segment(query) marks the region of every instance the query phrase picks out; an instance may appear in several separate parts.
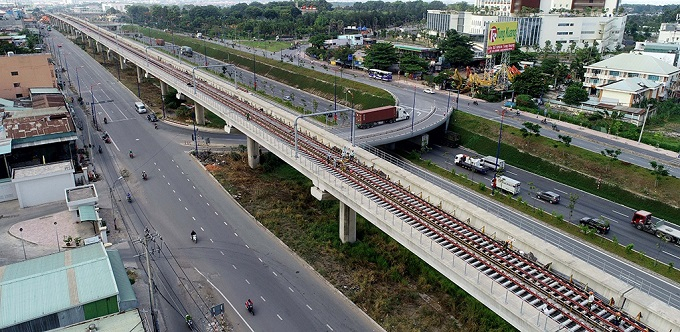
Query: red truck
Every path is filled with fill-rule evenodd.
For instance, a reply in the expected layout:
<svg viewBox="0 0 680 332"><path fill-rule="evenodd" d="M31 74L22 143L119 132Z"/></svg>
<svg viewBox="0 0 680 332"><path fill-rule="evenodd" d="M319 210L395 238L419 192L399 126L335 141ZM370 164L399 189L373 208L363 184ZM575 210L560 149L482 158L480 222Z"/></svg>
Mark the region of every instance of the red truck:
<svg viewBox="0 0 680 332"><path fill-rule="evenodd" d="M662 221L652 222L652 213L642 210L635 212L630 223L639 230L641 230L653 234L659 238L672 243L680 244L680 230L671 227L665 224Z"/></svg>
<svg viewBox="0 0 680 332"><path fill-rule="evenodd" d="M409 119L410 115L401 107L395 106L386 106L365 110L359 110L355 112L355 124L360 129L368 128L385 123L391 123L404 120Z"/></svg>
<svg viewBox="0 0 680 332"><path fill-rule="evenodd" d="M164 46L165 44L165 43L164 39L155 39L155 42L157 46Z"/></svg>

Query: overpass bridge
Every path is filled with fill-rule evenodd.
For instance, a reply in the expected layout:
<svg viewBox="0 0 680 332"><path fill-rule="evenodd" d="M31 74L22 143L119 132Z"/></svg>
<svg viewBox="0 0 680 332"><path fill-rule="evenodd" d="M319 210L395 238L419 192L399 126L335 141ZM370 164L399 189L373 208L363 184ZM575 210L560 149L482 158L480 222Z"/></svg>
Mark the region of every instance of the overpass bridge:
<svg viewBox="0 0 680 332"><path fill-rule="evenodd" d="M53 25L71 36L77 31L100 51L104 48L118 55L121 65L136 64L139 78L143 72L159 79L164 94L169 84L195 101L199 118L206 107L227 122L226 131L237 130L248 136L248 163L255 168L259 161L258 147L263 146L312 180L311 194L319 200L336 199L340 201L339 237L346 243L356 240L356 212L360 214L497 313L521 331L554 331L563 329L570 331L668 331L680 325L680 311L656 299L550 244L540 241L533 235L464 200L459 194L447 191L383 159L367 150L351 146L346 137L341 137L312 122L302 119L294 129L295 116L206 72L197 72L196 92L186 84L193 81L190 65L176 62L172 57L116 35L73 17L53 15ZM589 291L594 291L598 301L590 302ZM353 158L347 158L343 151L355 151ZM620 312L623 324L619 325L617 316ZM422 133L432 128L419 128ZM511 238L513 242L501 241ZM609 300L614 299L618 307Z"/></svg>

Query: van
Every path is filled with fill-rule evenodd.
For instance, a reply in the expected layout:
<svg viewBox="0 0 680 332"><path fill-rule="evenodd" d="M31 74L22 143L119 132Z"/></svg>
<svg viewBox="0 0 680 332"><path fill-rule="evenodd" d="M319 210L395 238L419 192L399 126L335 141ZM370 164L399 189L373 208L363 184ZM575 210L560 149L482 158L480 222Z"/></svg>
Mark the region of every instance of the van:
<svg viewBox="0 0 680 332"><path fill-rule="evenodd" d="M142 114L147 112L147 110L144 104L145 103L139 102L135 102L135 111L136 109L137 113Z"/></svg>

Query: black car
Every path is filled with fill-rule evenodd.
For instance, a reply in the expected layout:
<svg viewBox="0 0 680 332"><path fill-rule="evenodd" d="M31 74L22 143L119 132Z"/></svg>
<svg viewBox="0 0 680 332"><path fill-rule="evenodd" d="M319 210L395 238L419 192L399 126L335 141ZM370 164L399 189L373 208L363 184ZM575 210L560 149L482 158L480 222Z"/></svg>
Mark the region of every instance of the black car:
<svg viewBox="0 0 680 332"><path fill-rule="evenodd" d="M579 220L579 224L582 226L584 225L594 229L598 231L598 233L602 234L606 234L610 231L610 226L609 222L600 219L596 219L588 217L584 217Z"/></svg>
<svg viewBox="0 0 680 332"><path fill-rule="evenodd" d="M540 191L536 193L536 198L546 201L552 204L558 204L560 200L560 195L551 191Z"/></svg>
<svg viewBox="0 0 680 332"><path fill-rule="evenodd" d="M147 115L147 120L151 122L157 122L158 120L157 115L156 117L155 113L150 113L148 114Z"/></svg>

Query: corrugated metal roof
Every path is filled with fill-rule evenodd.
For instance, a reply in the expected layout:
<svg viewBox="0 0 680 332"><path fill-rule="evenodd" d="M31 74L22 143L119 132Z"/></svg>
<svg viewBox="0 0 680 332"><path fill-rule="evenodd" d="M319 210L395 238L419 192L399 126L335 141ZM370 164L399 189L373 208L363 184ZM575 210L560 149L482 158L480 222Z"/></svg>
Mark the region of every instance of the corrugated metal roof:
<svg viewBox="0 0 680 332"><path fill-rule="evenodd" d="M657 87L662 84L639 77L635 77L633 78L628 78L605 85L604 85L599 88L606 90L616 90L634 93L642 91L645 91L649 89L653 89Z"/></svg>
<svg viewBox="0 0 680 332"><path fill-rule="evenodd" d="M623 53L585 67L590 68L616 70L628 72L643 73L658 75L669 75L680 71L680 68L672 66L672 65L651 56L639 54Z"/></svg>
<svg viewBox="0 0 680 332"><path fill-rule="evenodd" d="M56 331L63 332L80 332L87 331L87 327L91 324L95 324L98 331L115 332L145 332L144 326L142 323L138 310L131 310L126 312L100 317L62 328L55 329L49 331L56 332Z"/></svg>
<svg viewBox="0 0 680 332"><path fill-rule="evenodd" d="M0 329L92 302L117 295L118 291L107 255L102 243L87 246L0 267Z"/></svg>
<svg viewBox="0 0 680 332"><path fill-rule="evenodd" d="M95 221L98 219L96 214L95 211L94 206L90 205L83 205L85 206L80 206L78 207L79 215L81 222L84 221Z"/></svg>

